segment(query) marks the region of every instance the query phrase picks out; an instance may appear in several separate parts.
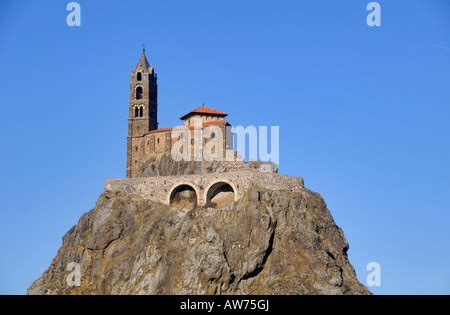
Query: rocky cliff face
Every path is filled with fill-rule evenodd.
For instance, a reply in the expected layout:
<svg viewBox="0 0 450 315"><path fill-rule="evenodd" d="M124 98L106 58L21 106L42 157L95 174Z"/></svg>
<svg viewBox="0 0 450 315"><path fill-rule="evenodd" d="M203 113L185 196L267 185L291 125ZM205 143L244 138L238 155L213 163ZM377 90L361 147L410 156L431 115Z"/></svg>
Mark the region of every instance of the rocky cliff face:
<svg viewBox="0 0 450 315"><path fill-rule="evenodd" d="M47 271L28 288L28 294L366 294L370 293L357 279L347 256L348 244L341 229L337 226L320 195L305 189L300 192L272 191L254 185L236 202L224 208L195 208L191 210L181 210L147 200L138 195L111 192L107 191L101 195L94 209L84 214L76 225L64 236L62 245ZM70 262L79 263L81 268L81 286L68 286L66 279L70 272L66 270Z"/></svg>
<svg viewBox="0 0 450 315"><path fill-rule="evenodd" d="M170 176L188 175L210 173L220 173L239 170L252 170L268 172L277 172L278 168L276 164L272 163L253 161L248 162L240 161L179 161L177 162L172 159L171 155L165 154L155 157L156 156L151 157L140 165L138 176L139 177Z"/></svg>

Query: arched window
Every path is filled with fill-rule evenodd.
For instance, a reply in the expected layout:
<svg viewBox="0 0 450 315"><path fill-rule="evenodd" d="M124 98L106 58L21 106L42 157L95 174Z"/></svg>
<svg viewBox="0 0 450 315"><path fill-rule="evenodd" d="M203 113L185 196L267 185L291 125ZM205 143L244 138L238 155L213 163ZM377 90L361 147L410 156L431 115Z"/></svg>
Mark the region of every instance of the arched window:
<svg viewBox="0 0 450 315"><path fill-rule="evenodd" d="M139 108L139 117L143 117L143 106L142 106L140 107Z"/></svg>
<svg viewBox="0 0 450 315"><path fill-rule="evenodd" d="M138 107L134 107L134 115L135 117L139 117L139 111Z"/></svg>
<svg viewBox="0 0 450 315"><path fill-rule="evenodd" d="M141 72L138 72L137 75L137 81L141 81L142 80L142 76Z"/></svg>
<svg viewBox="0 0 450 315"><path fill-rule="evenodd" d="M142 99L143 95L143 90L141 86L138 86L136 89L136 93L135 98L139 100L140 99Z"/></svg>

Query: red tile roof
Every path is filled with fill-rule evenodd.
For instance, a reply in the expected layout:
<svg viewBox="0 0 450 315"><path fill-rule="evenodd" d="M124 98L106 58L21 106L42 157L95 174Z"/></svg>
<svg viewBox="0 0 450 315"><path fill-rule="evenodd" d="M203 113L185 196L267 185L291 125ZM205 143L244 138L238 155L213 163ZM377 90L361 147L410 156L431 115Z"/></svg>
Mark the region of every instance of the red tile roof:
<svg viewBox="0 0 450 315"><path fill-rule="evenodd" d="M202 106L196 109L195 109L181 117L179 118L182 119L186 118L189 116L193 114L205 114L212 115L223 116L224 117L228 115L227 113L220 111L207 107L203 104L202 105Z"/></svg>
<svg viewBox="0 0 450 315"><path fill-rule="evenodd" d="M225 125L229 126L231 125L227 122L223 120L221 121L206 121L202 123L203 126L212 125ZM169 127L165 128L161 128L149 131L150 132L144 133L146 134L171 131L176 127ZM193 129L196 127L192 125L187 125L189 126L176 126L179 127L185 127L189 129Z"/></svg>
<svg viewBox="0 0 450 315"><path fill-rule="evenodd" d="M216 120L214 121L205 121L204 120L203 125L207 125L211 124L218 125L228 124L229 126L229 123L224 120Z"/></svg>
<svg viewBox="0 0 450 315"><path fill-rule="evenodd" d="M152 133L163 132L170 131L174 128L158 128L160 129L151 130L145 133L144 135Z"/></svg>

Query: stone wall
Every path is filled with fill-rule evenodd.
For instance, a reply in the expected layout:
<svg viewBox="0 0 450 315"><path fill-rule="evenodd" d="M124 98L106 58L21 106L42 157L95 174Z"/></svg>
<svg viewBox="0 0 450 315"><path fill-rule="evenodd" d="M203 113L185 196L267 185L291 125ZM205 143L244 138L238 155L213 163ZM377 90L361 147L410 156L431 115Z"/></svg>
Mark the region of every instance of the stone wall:
<svg viewBox="0 0 450 315"><path fill-rule="evenodd" d="M198 205L203 206L206 204L208 191L211 186L217 183L222 182L229 184L234 190L236 201L254 184L270 190L281 191L299 192L304 187L303 183L303 179L299 177L285 176L276 173L252 171L238 171L234 172L216 173L190 175L150 177L119 179L105 180L105 191L120 191L133 194L137 194L149 200L165 204L170 204L170 195L179 185L190 185L196 192Z"/></svg>
<svg viewBox="0 0 450 315"><path fill-rule="evenodd" d="M138 170L143 157L143 153L141 148L143 143L143 135L149 131L154 130L158 128L157 115L158 106L157 101L157 77L153 69L149 65L144 53L130 76L129 112L128 119L128 134L127 157L127 177L133 177ZM142 115L135 116L135 107L143 108ZM136 92L138 87L142 89L142 95L138 98ZM138 79L138 73L140 73L140 79Z"/></svg>
<svg viewBox="0 0 450 315"><path fill-rule="evenodd" d="M172 138L172 128L162 128L145 133L143 136L135 137L129 137L127 172L127 177L139 177L141 172L140 170L147 161L162 155L171 155L172 146L180 139L176 138ZM201 129L202 134L206 128L214 128L208 131L218 134L222 134L221 145L219 141L218 145L217 152L211 152L212 157L217 154L217 160L226 160L227 154L233 157L236 155L234 150L228 148L228 146L232 147L232 140L232 136L227 133L226 125L218 126L214 126L204 125ZM194 140L194 130L192 129L182 136L189 137L189 140ZM206 150L207 143L212 140L201 137L201 141L203 141L202 147ZM194 160L194 150L195 148L191 141L189 141L191 149L190 155ZM140 129L131 129L133 134L138 134ZM206 154L209 151L202 151L202 154ZM134 124L132 128L139 128Z"/></svg>

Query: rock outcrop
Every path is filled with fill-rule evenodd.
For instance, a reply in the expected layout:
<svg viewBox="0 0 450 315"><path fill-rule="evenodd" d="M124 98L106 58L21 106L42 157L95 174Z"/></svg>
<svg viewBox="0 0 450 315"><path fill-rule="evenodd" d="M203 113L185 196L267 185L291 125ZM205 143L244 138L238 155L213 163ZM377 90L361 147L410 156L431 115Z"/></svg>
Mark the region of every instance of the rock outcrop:
<svg viewBox="0 0 450 315"><path fill-rule="evenodd" d="M31 285L27 294L371 294L358 280L347 256L348 244L341 229L336 225L321 196L305 188L298 192L269 190L255 184L251 186L239 200L223 208L196 207L192 210L178 209L148 200L137 194L122 192L105 191L98 200L94 209L84 214L76 225L64 236L62 245L47 271ZM72 262L80 264L81 278L80 286L68 286L67 277L71 272L66 268Z"/></svg>
<svg viewBox="0 0 450 315"><path fill-rule="evenodd" d="M255 161L245 162L240 160L232 161L174 161L170 154L163 154L159 156L153 156L146 160L140 167L137 177L173 176L184 175L189 175L211 173L220 173L234 171L255 170L265 172L277 172L278 168L276 164L272 163Z"/></svg>

